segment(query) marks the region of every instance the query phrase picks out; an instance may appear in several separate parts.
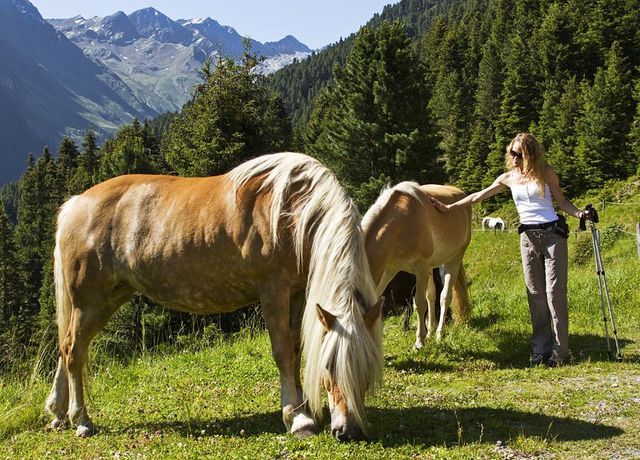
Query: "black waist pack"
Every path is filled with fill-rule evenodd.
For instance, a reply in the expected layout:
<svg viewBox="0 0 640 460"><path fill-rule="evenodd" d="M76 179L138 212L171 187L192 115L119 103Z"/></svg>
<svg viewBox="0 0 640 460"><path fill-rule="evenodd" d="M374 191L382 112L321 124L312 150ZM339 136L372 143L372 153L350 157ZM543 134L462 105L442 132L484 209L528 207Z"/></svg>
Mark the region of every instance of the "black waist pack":
<svg viewBox="0 0 640 460"><path fill-rule="evenodd" d="M566 239L568 239L568 238L570 234L570 229L565 217L562 215L557 215L558 219L555 226L553 230L555 233Z"/></svg>

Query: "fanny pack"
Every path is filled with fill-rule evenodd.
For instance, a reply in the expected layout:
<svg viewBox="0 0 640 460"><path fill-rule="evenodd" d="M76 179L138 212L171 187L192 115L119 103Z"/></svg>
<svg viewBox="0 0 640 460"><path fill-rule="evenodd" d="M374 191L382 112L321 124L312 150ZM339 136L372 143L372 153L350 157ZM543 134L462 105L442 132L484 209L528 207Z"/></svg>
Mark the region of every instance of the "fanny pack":
<svg viewBox="0 0 640 460"><path fill-rule="evenodd" d="M544 230L551 229L557 234L562 237L566 239L570 236L570 229L565 217L557 214L558 219L555 221L539 224L520 224L518 227L518 232L519 234L525 231L530 230Z"/></svg>

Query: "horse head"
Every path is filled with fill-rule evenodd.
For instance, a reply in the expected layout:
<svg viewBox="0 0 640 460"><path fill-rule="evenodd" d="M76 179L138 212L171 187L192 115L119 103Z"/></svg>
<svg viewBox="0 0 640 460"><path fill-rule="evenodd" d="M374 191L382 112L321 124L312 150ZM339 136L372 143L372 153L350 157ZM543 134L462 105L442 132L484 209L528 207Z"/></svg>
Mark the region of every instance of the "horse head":
<svg viewBox="0 0 640 460"><path fill-rule="evenodd" d="M364 413L364 396L375 379L376 370L372 368L372 361L364 355L362 347L368 347L381 314L384 298L381 297L375 305L364 312L359 319L350 314L338 317L316 304L317 315L324 329L323 344L334 353L328 353L323 361L322 385L327 392L331 417L331 434L337 441L346 441L363 439L368 430Z"/></svg>

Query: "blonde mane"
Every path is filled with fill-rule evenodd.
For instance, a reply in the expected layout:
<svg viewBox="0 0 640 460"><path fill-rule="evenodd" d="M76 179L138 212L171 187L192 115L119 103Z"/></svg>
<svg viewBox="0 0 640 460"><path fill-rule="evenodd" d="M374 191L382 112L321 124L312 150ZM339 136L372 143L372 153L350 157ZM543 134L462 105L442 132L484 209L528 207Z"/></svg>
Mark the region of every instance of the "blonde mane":
<svg viewBox="0 0 640 460"><path fill-rule="evenodd" d="M372 221L378 216L381 211L385 207L392 196L394 192L401 192L413 197L423 205L422 196L419 183L406 181L397 184L393 187L389 185L383 188L379 196L375 202L367 211L362 219L362 227L365 232L369 227Z"/></svg>
<svg viewBox="0 0 640 460"><path fill-rule="evenodd" d="M243 164L229 173L235 192L252 178L265 174L261 188L271 192L270 222L274 239L293 184L301 184L303 188L296 192L296 200L290 213L295 215L293 234L294 247L299 270L303 269L305 252L309 253L306 301L302 329L303 350L305 359L304 388L311 413L317 420L322 414L322 383L328 368L344 395L355 418L362 427L367 427L362 395L381 379L383 363L381 321L377 321L370 334L363 318L364 309L372 307L378 300L367 259L357 209L336 178L328 169L316 160L303 154L286 152L262 156ZM317 316L316 303L337 317L333 328L327 334Z"/></svg>

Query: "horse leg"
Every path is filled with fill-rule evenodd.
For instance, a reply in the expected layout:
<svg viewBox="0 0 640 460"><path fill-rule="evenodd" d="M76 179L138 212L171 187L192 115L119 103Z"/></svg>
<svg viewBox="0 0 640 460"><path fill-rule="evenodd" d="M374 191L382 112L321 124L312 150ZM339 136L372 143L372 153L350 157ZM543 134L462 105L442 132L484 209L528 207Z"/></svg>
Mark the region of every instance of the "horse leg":
<svg viewBox="0 0 640 460"><path fill-rule="evenodd" d="M87 363L90 336L89 332L91 323L95 321L96 311L84 311L78 308L73 308L69 329L62 345L69 384L69 400L68 415L71 422L77 426L76 435L82 437L93 435L95 428L86 410L83 391L83 371Z"/></svg>
<svg viewBox="0 0 640 460"><path fill-rule="evenodd" d="M303 305L298 299L292 304L289 298L289 289L278 285L264 293L260 297L265 321L272 345L272 354L280 373L281 397L281 404L283 420L287 430L298 437L306 437L317 433L314 420L306 413L300 378L300 328Z"/></svg>
<svg viewBox="0 0 640 460"><path fill-rule="evenodd" d="M386 269L385 270L377 286L376 290L378 295L382 295L382 294L385 290L387 286L396 275L399 272Z"/></svg>
<svg viewBox="0 0 640 460"><path fill-rule="evenodd" d="M295 358L294 376L298 401L305 401L301 380L301 366L302 350L301 337L302 321L306 299L305 293L302 292L292 297L290 303L290 314L291 318L290 323L293 347ZM315 422L303 411L294 421L292 431L299 437L304 437L308 435L316 434Z"/></svg>
<svg viewBox="0 0 640 460"><path fill-rule="evenodd" d="M97 333L102 330L112 315L123 302L132 295L133 290L127 286L121 286L115 290L104 304L99 304L94 301L74 301L68 330L62 345L62 355L66 370L69 387L69 398L68 415L71 423L77 426L76 435L82 437L93 435L95 431L95 427L87 412L84 399L83 372L86 368L88 363L88 351L90 342ZM75 305L83 305L81 308Z"/></svg>
<svg viewBox="0 0 640 460"><path fill-rule="evenodd" d="M425 314L427 310L428 298L427 300L429 286L433 284L429 282L429 274L423 270L416 270L415 274L416 278L416 289L414 299L414 309L417 315L417 319L416 340L414 345L414 349L417 350L421 349L424 345L425 336L430 336L431 332L431 324L430 320L425 331ZM431 308L428 309L431 313Z"/></svg>
<svg viewBox="0 0 640 460"><path fill-rule="evenodd" d="M433 278L433 271L428 269L428 273L427 298L427 310L428 314L427 327L427 337L431 337L436 325L436 303L437 287L435 282Z"/></svg>
<svg viewBox="0 0 640 460"><path fill-rule="evenodd" d="M458 275L461 261L456 261L445 265L445 271L443 279L443 285L440 300L440 314L438 326L436 333L436 340L439 341L442 339L444 324L447 311L450 305L452 294L453 284Z"/></svg>
<svg viewBox="0 0 640 460"><path fill-rule="evenodd" d="M67 373L63 358L60 355L51 391L45 404L45 408L54 418L50 426L53 429L57 429L61 427L65 424L69 400L69 386Z"/></svg>

